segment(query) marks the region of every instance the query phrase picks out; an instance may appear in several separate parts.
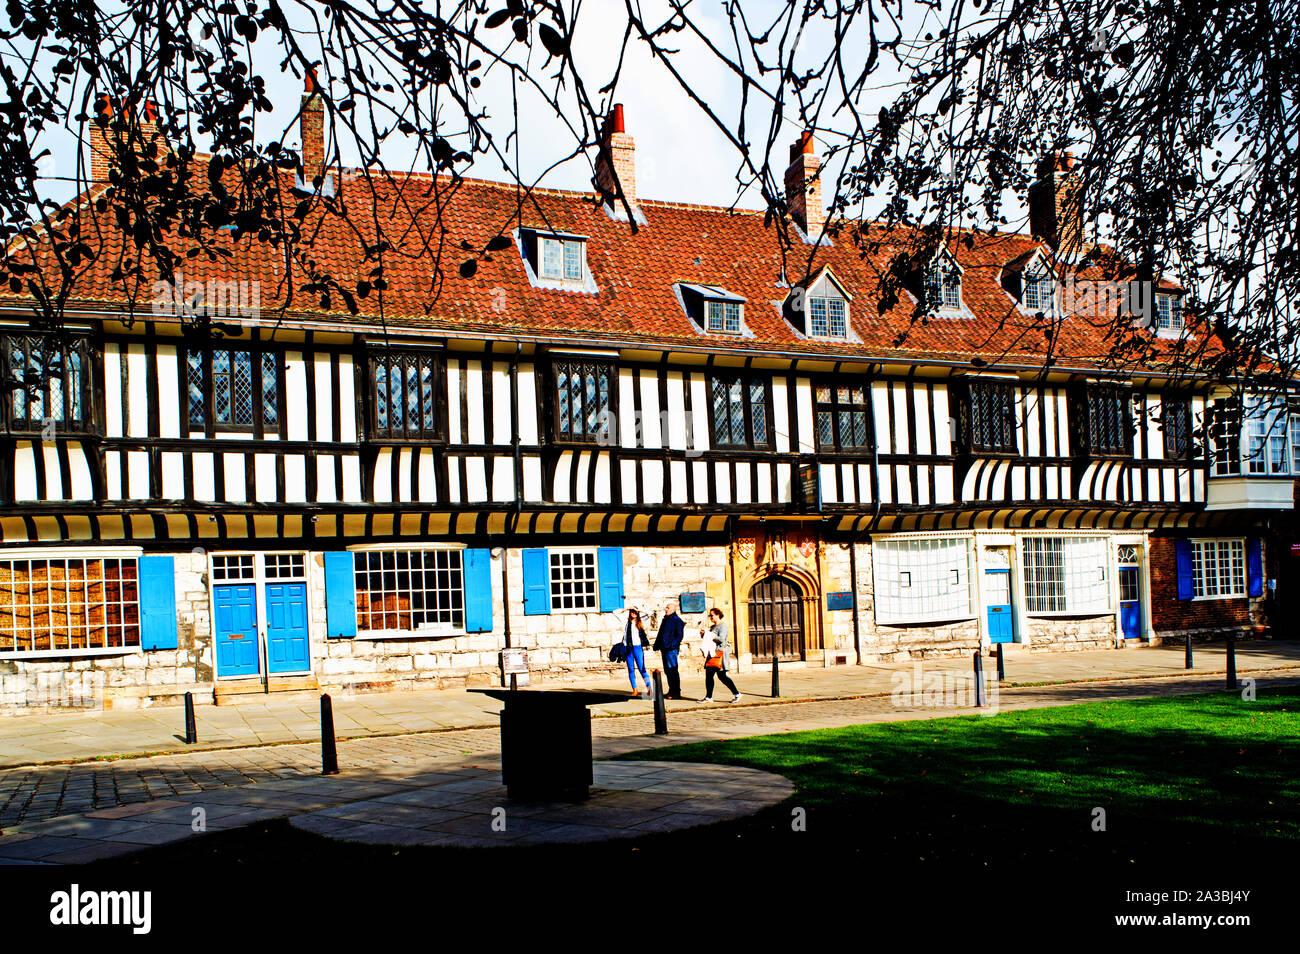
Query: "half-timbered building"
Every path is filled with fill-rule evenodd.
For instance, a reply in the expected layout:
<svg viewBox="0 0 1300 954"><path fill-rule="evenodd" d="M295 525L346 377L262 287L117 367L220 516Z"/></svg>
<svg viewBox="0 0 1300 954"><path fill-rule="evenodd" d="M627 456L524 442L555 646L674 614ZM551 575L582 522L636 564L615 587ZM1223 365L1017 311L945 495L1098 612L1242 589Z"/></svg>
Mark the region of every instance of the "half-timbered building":
<svg viewBox="0 0 1300 954"><path fill-rule="evenodd" d="M411 234L442 235L450 252L394 255L357 314L290 291L303 281L294 264L248 238L231 238L231 254L141 295L113 277L119 249L107 246L79 279L60 338L33 333L21 295L2 300L6 422L0 453L0 706L147 705L185 693L482 684L499 681L503 648L527 647L534 680L561 680L605 669L620 609L635 604L656 624L666 600L682 600L690 623L716 604L733 624L741 670L772 659L823 667L965 651L1003 641L1038 649L1100 647L1235 630L1266 631L1269 583L1287 570L1278 539L1300 465L1300 418L1270 404L1233 405L1218 382L1193 374L1172 385L1158 362L1123 376L1105 368L1115 323L1069 312L1056 265L1072 171L1049 161L1033 196L1034 234L971 235L937 250L893 304L881 307L877 276L894 255L887 232L874 245L824 230L817 158L807 140L792 150L787 182L797 254L789 254L761 213L645 200L636 195L634 145L617 114L607 148L632 214L596 194L535 190L521 205L516 187L465 179L445 203L430 203L427 174L372 185L350 170L328 170L320 192L367 212L348 221L319 209L312 253L344 280L364 280L374 265L359 252L371 214L409 221ZM1176 341L1208 332L1183 323L1178 286L1157 284L1152 325L1127 331ZM495 236L508 237L469 274L455 270L459 242L484 249ZM185 330L196 307L221 316L206 337ZM319 104L307 99L303 131L320 131ZM1047 362L1041 315L1057 316Z"/></svg>

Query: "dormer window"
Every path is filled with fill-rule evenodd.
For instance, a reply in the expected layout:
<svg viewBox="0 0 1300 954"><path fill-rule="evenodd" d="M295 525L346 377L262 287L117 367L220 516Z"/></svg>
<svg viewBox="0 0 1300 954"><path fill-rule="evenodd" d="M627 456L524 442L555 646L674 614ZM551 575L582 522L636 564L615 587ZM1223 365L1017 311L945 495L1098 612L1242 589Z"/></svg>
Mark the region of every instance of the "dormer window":
<svg viewBox="0 0 1300 954"><path fill-rule="evenodd" d="M706 300L707 329L710 333L727 334L740 334L741 326L743 304L739 301L723 300Z"/></svg>
<svg viewBox="0 0 1300 954"><path fill-rule="evenodd" d="M681 305L698 330L708 334L741 336L746 334L744 322L744 298L730 292L720 286L679 283L675 286Z"/></svg>
<svg viewBox="0 0 1300 954"><path fill-rule="evenodd" d="M1048 312L1052 310L1054 286L1051 275L1045 272L1025 273L1023 283L1022 305L1028 310L1034 312Z"/></svg>
<svg viewBox="0 0 1300 954"><path fill-rule="evenodd" d="M928 307L933 311L954 312L962 311L961 290L961 270L947 254L940 254L928 267L925 277L925 289Z"/></svg>
<svg viewBox="0 0 1300 954"><path fill-rule="evenodd" d="M1155 298L1156 310L1156 332L1178 333L1183 330L1184 324L1180 297L1172 294L1157 294Z"/></svg>
<svg viewBox="0 0 1300 954"><path fill-rule="evenodd" d="M809 334L815 337L845 338L847 334L846 304L843 298L835 297L810 297L808 301L809 305Z"/></svg>
<svg viewBox="0 0 1300 954"><path fill-rule="evenodd" d="M539 287L560 290L593 292L597 290L593 283L586 261L586 240L584 236L524 227L519 231L520 249L530 269L530 282Z"/></svg>
<svg viewBox="0 0 1300 954"><path fill-rule="evenodd" d="M576 239L545 237L540 238L541 277L552 280L571 281L581 281L584 276L584 242Z"/></svg>
<svg viewBox="0 0 1300 954"><path fill-rule="evenodd" d="M796 330L811 338L847 340L850 336L849 308L852 297L827 267L802 286L796 286L787 299L783 310L787 319Z"/></svg>

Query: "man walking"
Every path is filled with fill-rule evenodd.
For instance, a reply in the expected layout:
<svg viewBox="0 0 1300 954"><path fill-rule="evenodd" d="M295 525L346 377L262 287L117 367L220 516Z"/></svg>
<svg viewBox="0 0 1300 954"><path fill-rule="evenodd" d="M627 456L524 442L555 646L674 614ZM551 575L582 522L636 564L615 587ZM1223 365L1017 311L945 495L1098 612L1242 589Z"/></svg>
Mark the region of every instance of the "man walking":
<svg viewBox="0 0 1300 954"><path fill-rule="evenodd" d="M669 699L682 699L678 664L680 647L683 640L685 624L677 612L677 605L673 600L665 603L664 614L653 648L661 653L668 686L665 697Z"/></svg>

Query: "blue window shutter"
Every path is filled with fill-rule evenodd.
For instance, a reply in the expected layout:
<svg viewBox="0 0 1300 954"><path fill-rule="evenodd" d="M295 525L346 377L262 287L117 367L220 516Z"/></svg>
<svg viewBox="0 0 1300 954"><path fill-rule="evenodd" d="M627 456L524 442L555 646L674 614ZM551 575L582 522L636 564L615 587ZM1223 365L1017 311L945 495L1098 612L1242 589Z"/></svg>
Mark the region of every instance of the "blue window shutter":
<svg viewBox="0 0 1300 954"><path fill-rule="evenodd" d="M465 629L469 633L491 632L493 627L493 612L490 551L486 549L465 549L463 553L463 573L465 604Z"/></svg>
<svg viewBox="0 0 1300 954"><path fill-rule="evenodd" d="M618 547L600 547L597 553L598 561L599 607L601 612L607 612L622 608L624 604L623 579L623 564L622 549Z"/></svg>
<svg viewBox="0 0 1300 954"><path fill-rule="evenodd" d="M1183 600L1193 599L1192 547L1190 541L1184 540L1175 540L1178 599Z"/></svg>
<svg viewBox="0 0 1300 954"><path fill-rule="evenodd" d="M1246 541L1247 551L1248 587L1248 596L1253 598L1264 596L1263 544L1263 540L1259 538L1250 538Z"/></svg>
<svg viewBox="0 0 1300 954"><path fill-rule="evenodd" d="M550 578L548 551L544 548L536 548L522 550L524 601L524 615L549 615L551 611Z"/></svg>
<svg viewBox="0 0 1300 954"><path fill-rule="evenodd" d="M355 638L357 627L354 562L354 554L347 551L324 552L327 629L327 638Z"/></svg>
<svg viewBox="0 0 1300 954"><path fill-rule="evenodd" d="M138 560L138 589L140 602L141 644L144 650L174 649L178 648L175 590L174 558L170 556L141 556Z"/></svg>

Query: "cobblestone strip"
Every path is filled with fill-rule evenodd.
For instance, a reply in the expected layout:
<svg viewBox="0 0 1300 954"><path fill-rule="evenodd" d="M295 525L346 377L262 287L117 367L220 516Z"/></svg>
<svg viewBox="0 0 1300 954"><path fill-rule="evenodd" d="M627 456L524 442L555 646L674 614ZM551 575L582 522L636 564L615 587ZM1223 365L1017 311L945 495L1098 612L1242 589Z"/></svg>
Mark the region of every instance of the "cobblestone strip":
<svg viewBox="0 0 1300 954"><path fill-rule="evenodd" d="M303 781L320 777L320 749L318 743L296 743L266 747L203 751L115 761L27 767L0 771L0 827L163 799L255 785L272 787L283 780ZM969 708L933 709L895 706L890 695L864 698L731 707L725 704L673 714L668 736L654 736L652 715L593 719L594 750L604 756L700 740L833 727L890 720L973 714L980 710ZM471 764L477 759L489 761L499 753L499 731L483 728L340 741L339 759L346 772L385 771L402 768L420 771L452 763ZM1191 679L1183 678L1007 688L995 699L1001 711L1086 702L1203 692L1223 688L1221 678ZM1258 679L1260 693L1271 687L1300 685L1298 672Z"/></svg>

